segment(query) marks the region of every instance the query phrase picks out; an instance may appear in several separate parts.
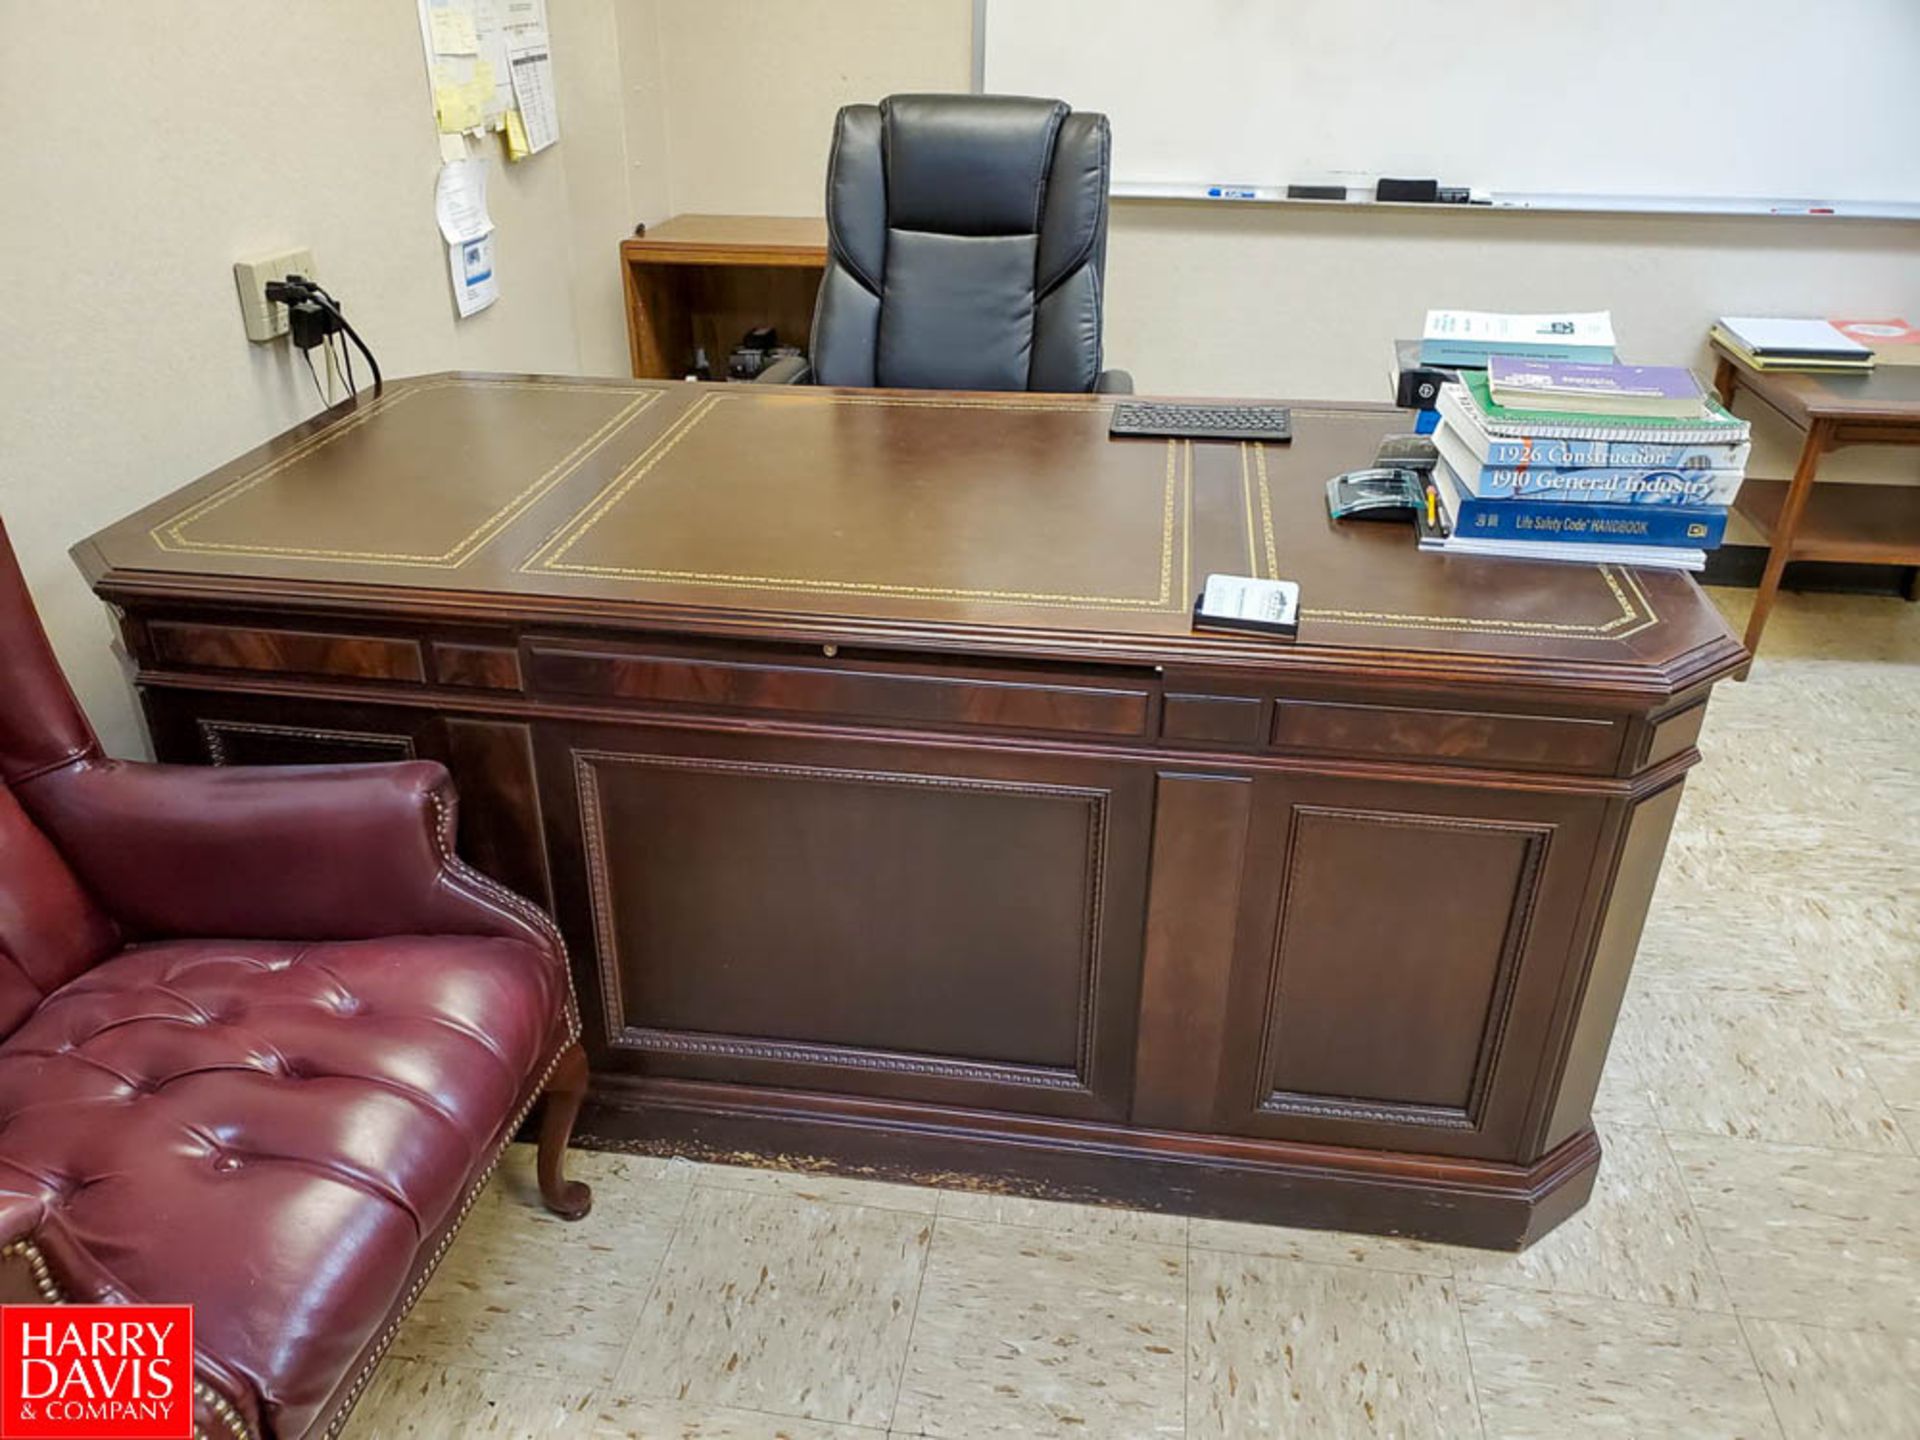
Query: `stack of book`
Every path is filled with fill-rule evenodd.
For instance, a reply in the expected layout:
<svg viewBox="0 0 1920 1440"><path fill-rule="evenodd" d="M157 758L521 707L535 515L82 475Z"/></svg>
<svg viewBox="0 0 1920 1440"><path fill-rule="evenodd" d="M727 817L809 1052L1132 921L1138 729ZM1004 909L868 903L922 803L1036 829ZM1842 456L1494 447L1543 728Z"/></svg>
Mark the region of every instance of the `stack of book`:
<svg viewBox="0 0 1920 1440"><path fill-rule="evenodd" d="M1722 317L1711 329L1710 336L1754 370L1860 371L1872 368L1876 354L1872 348L1824 319L1773 319L1761 317Z"/></svg>
<svg viewBox="0 0 1920 1440"><path fill-rule="evenodd" d="M1610 312L1539 315L1432 309L1425 318L1419 358L1424 365L1485 368L1493 355L1549 361L1609 363L1615 359L1614 336Z"/></svg>
<svg viewBox="0 0 1920 1440"><path fill-rule="evenodd" d="M1461 310L1429 310L1420 340L1395 340L1392 377L1396 405L1416 412L1416 431L1430 435L1438 423L1436 404L1440 386L1456 379L1461 368L1484 369L1493 353L1534 359L1606 363L1614 359L1614 337L1610 312L1525 315Z"/></svg>
<svg viewBox="0 0 1920 1440"><path fill-rule="evenodd" d="M1565 364L1492 356L1485 371L1467 370L1439 393L1435 482L1448 520L1445 534L1423 537L1421 547L1455 553L1702 569L1709 549L1719 546L1749 453L1749 427L1704 393L1685 368Z"/></svg>

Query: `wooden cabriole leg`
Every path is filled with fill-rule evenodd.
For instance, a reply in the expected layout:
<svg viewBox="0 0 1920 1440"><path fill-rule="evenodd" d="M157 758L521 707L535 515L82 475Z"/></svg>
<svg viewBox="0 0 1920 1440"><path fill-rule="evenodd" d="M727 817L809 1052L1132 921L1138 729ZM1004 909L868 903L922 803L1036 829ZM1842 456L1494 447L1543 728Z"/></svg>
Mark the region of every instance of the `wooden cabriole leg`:
<svg viewBox="0 0 1920 1440"><path fill-rule="evenodd" d="M545 1106L538 1145L537 1172L542 1201L550 1211L568 1221L583 1218L592 1207L592 1191L586 1183L565 1179L564 1169L567 1146L588 1086L588 1067L584 1049L576 1042L560 1059L547 1086Z"/></svg>

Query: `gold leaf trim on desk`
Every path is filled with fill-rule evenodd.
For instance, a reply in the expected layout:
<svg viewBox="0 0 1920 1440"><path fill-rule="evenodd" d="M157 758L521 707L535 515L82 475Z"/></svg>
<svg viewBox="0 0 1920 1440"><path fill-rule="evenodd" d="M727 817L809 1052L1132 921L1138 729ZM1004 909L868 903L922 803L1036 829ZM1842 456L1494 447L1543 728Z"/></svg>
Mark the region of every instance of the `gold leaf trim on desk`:
<svg viewBox="0 0 1920 1440"><path fill-rule="evenodd" d="M1321 608L1303 605L1302 618L1310 622L1505 635L1528 639L1552 635L1582 636L1620 641L1659 624L1659 616L1631 568L1597 565L1590 567L1607 588L1621 612L1603 622L1582 623L1460 616L1440 616ZM1248 552L1255 577L1281 579L1265 451L1263 442L1242 442L1241 469L1249 531ZM1266 567L1262 571L1253 532L1256 488Z"/></svg>
<svg viewBox="0 0 1920 1440"><path fill-rule="evenodd" d="M720 404L746 399L761 402L802 398L755 395L708 394L688 409L583 509L519 566L521 573L567 574L724 588L977 602L1017 605L1185 613L1188 601L1174 587L1176 530L1180 540L1181 592L1191 588L1193 449L1191 440L1167 440L1157 594L1147 597L940 587L856 580L677 570L637 566L588 564L565 558L672 450ZM1048 410L1096 413L1112 408L1108 402L1054 400L1007 403L968 397L831 395L806 397L806 402L862 406L1010 410Z"/></svg>
<svg viewBox="0 0 1920 1440"><path fill-rule="evenodd" d="M445 569L458 568L582 465L590 455L662 396L662 389L644 391L466 535L438 554L341 550L316 547L278 546L193 539L186 530L350 432L417 396L449 388L488 388L617 395L633 395L631 386L595 386L532 381L497 381L451 377L405 388L364 405L351 416L307 439L284 455L239 478L152 529L151 538L157 547L170 553L219 554Z"/></svg>

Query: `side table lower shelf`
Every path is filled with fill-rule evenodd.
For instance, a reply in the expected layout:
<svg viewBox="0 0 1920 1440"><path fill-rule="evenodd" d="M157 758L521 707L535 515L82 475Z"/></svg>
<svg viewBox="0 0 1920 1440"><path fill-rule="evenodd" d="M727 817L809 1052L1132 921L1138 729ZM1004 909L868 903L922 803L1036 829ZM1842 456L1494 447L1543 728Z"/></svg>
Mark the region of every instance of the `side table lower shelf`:
<svg viewBox="0 0 1920 1440"><path fill-rule="evenodd" d="M1787 559L1920 566L1920 487L1817 481L1811 491ZM1788 488L1787 481L1752 479L1744 481L1735 504L1736 511L1762 533L1767 543L1773 543Z"/></svg>

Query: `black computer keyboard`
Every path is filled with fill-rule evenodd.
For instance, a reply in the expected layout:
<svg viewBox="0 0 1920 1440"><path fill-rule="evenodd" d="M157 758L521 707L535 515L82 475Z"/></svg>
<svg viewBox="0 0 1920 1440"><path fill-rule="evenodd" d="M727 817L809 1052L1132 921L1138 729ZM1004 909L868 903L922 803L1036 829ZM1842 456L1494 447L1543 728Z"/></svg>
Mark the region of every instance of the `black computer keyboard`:
<svg viewBox="0 0 1920 1440"><path fill-rule="evenodd" d="M1136 436L1281 442L1291 440L1290 413L1286 407L1254 404L1122 403L1113 408L1109 429L1110 436Z"/></svg>

